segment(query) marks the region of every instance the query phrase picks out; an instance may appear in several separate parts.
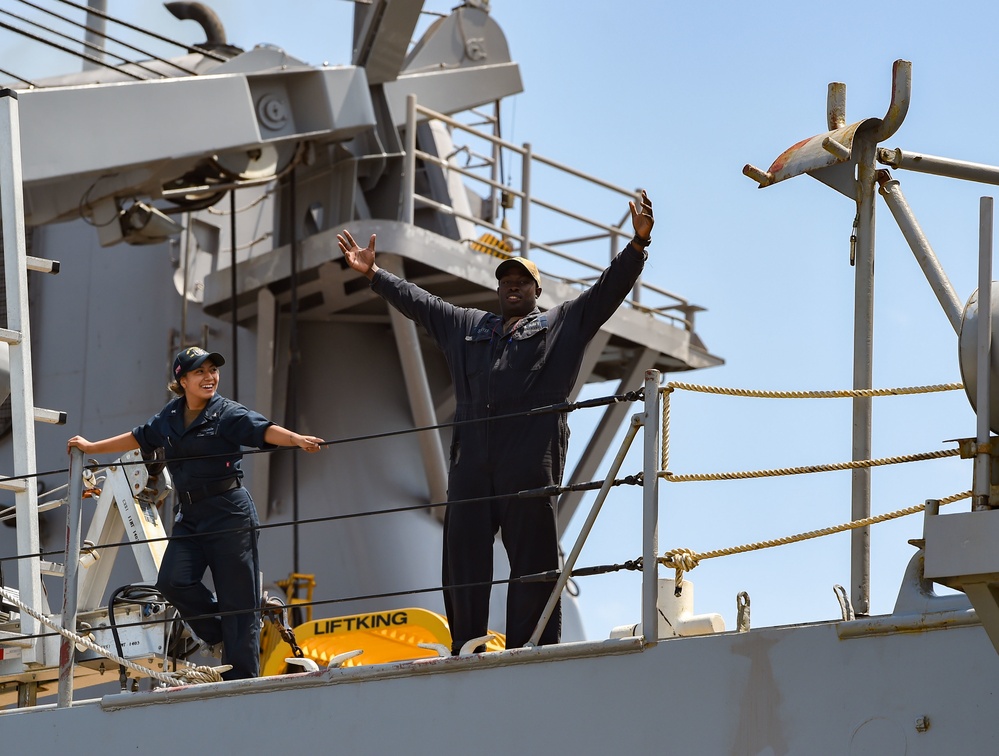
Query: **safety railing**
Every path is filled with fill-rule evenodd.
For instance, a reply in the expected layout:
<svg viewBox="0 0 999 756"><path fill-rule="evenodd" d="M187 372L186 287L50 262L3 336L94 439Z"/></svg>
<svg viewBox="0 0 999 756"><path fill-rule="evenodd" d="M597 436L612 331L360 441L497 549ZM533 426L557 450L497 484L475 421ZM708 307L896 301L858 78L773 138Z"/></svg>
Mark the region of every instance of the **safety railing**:
<svg viewBox="0 0 999 756"><path fill-rule="evenodd" d="M628 212L616 225L538 197L532 186L532 175L539 166L554 170L557 175L555 184L596 189L627 201L641 201L641 191L621 187L534 152L530 143L517 145L484 130L418 104L415 95L407 97L407 121L404 148L404 177L399 220L411 224L415 221L417 207L427 208L469 223L492 234L520 256L531 259L537 251L546 254L553 265L573 265L579 274L574 276L540 266L545 275L573 284L588 285L606 267L606 263L567 253L565 247L606 242L610 260L633 235ZM417 161L438 166L445 172L453 172L483 188L483 192L493 198L500 195L504 209L519 201L515 229L506 224L506 218L497 223L494 217L496 199L490 199L487 204L493 206L487 217L462 211L416 192ZM639 279L627 305L667 319L690 331L694 328L694 315L703 308L666 289ZM451 129L487 143L490 154L462 146L443 158L417 148L417 124L424 119L439 121ZM539 240L536 229L539 211L544 211L561 220L581 225L585 230L576 236L546 241ZM519 186L506 185L496 171L505 154L513 156L520 168ZM478 159L477 166L460 167L453 157L463 152ZM477 239L466 239L469 243L481 245L495 253L505 254L506 250ZM576 189L566 192L575 196Z"/></svg>
<svg viewBox="0 0 999 756"><path fill-rule="evenodd" d="M520 492L521 497L550 496L569 490L597 490L597 496L561 569L517 579L552 583L550 598L528 644L536 645L570 579L622 569L641 570L641 620L644 646L653 646L659 641L659 568L676 569L675 587L680 590L683 574L705 559L778 546L859 528L922 511L922 505L768 541L698 553L683 548L659 552L659 484L716 480L731 480L845 470L958 456L958 449L850 462L737 473L678 474L669 469L670 395L678 390L742 397L785 399L855 398L859 396L895 396L953 391L963 387L958 383L904 388L830 391L766 391L724 388L670 382L663 387L659 371L647 370L643 389L625 394L535 408L529 413L563 412L617 402L644 402L644 407L632 416L627 432L603 480ZM67 705L72 702L73 646L86 640L76 635L77 586L87 594L85 605L93 606L94 586L75 577L82 555L80 525L82 490L80 480L96 480L82 471L82 456L77 450L71 455L67 505L66 587L61 620L37 612L4 590L0 599L14 604L26 615L61 634L63 649L60 659L61 704ZM643 485L642 554L621 564L577 567L577 561L612 487L626 483ZM131 664L88 641L87 648L166 684L211 680L210 669L189 666L151 675L149 669ZM126 542L88 544L87 551L113 549L168 540L159 530L146 539L139 531L129 533ZM643 446L642 474L623 479L617 476L640 432ZM417 505L312 518L311 523L384 515L428 506L422 502ZM329 599L303 603L303 607L364 599L442 591L441 585L394 593ZM113 496L123 501L131 498L128 481L113 489ZM137 452L109 469L145 464ZM136 470L127 476L136 491L144 487L144 473ZM939 500L943 504L970 497L970 490ZM351 444L369 437L350 437L323 444ZM448 506L479 503L480 499L448 502ZM259 527L286 527L294 523L282 522ZM135 624L162 623L163 619L153 618ZM395 433L412 433L422 429L401 429ZM44 557L22 553L17 559ZM30 631L23 636L25 642L35 637ZM115 612L112 599L109 616Z"/></svg>

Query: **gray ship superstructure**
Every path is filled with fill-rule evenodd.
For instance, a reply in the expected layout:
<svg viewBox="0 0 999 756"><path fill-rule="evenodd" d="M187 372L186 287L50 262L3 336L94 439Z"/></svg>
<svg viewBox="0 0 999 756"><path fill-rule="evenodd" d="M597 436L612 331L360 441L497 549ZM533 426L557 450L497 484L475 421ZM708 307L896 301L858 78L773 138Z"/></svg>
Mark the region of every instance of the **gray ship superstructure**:
<svg viewBox="0 0 999 756"><path fill-rule="evenodd" d="M336 635L350 615L380 611L386 627L422 610L439 611L440 516L454 399L442 357L412 323L392 312L340 258L334 235L345 226L361 241L377 233L380 264L454 303L492 308L498 259L527 255L543 270L544 308L577 294L627 239L626 215L600 219L573 210L572 200L601 191L601 206L622 209L635 194L505 141L496 103L521 91L520 73L485 2L467 2L435 21L412 47L422 2L374 0L356 5L352 64L314 68L271 46L241 52L227 43L222 22L200 3L170 3L177 17L199 21L208 39L178 58L97 67L46 82L20 82L0 98L0 178L5 254L11 430L0 447L17 527L0 530L4 572L0 638L0 738L6 747L150 752L287 747L376 753L649 752L764 755L992 753L999 734L990 704L999 692L999 563L991 547L999 521L991 428L992 342L991 205L982 201L981 292L962 306L917 227L892 172L909 168L995 184L995 169L879 147L904 122L911 92L911 67L898 60L886 116L847 124L844 85L829 86L826 132L796 143L767 169L744 169L762 187L809 174L856 203L855 386L842 393L852 405L853 461L834 468L852 475L851 589L836 588L842 616L830 621L754 629L749 595L740 594L736 627L726 628L719 614L696 613L690 572L711 554L659 550L659 484L671 477L669 419L674 394L712 388L682 383L680 372L721 365L696 333L697 304L643 283L590 343L573 399L591 382L605 385L603 417L569 475L558 520L585 519L554 583L567 605L563 644L454 656L439 642L386 662L361 645L326 655L311 637L308 652L260 679L228 682L168 679L206 655L175 658L185 634L149 588L169 526L170 481L159 464L133 453L104 466L70 458L70 475L37 476L43 459L65 459L65 438L80 430L94 439L133 427L161 405L170 357L181 345L195 342L227 354L224 392L284 423L333 441L320 455L248 455L249 478L261 516L264 578L272 595L288 574L312 577L316 634ZM924 524L890 615L869 615L870 470L904 460L871 460L871 403L886 394L871 386L874 210L879 191L901 227L959 340L963 384L912 388L912 392L966 391L981 420L954 448L925 456L969 459L969 492L925 503ZM613 483L630 483L643 511L640 555L603 569L634 569L642 573L641 605L604 639L582 639L569 580L586 572L578 553ZM532 167L560 170L579 187L547 196ZM643 474L627 478L621 462L631 444L643 450ZM576 511L584 485L599 490L589 512ZM99 127L70 141L70 120ZM492 616L502 618L502 589L495 587ZM163 722L183 723L179 742ZM115 676L126 660L139 668ZM516 183L504 173L517 160ZM621 449L610 447L624 425Z"/></svg>

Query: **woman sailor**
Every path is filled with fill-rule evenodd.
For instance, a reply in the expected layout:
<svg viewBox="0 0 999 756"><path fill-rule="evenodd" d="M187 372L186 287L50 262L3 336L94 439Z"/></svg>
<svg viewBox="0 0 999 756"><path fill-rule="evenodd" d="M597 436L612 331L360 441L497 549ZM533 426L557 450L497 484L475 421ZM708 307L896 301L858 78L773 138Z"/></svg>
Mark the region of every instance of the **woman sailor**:
<svg viewBox="0 0 999 756"><path fill-rule="evenodd" d="M122 453L139 448L147 455L162 447L177 493L175 524L161 564L156 587L177 610L200 639L210 646L222 642L222 663L233 667L222 675L224 679L253 678L259 674L259 571L256 528L259 524L254 504L242 482L241 447L296 446L312 453L320 450L323 439L293 432L271 422L258 413L218 394L219 368L226 363L222 355L193 346L178 353L173 364L174 381L168 386L177 396L147 422L126 433L92 442L79 435L69 439L67 449L78 448L86 454ZM211 567L216 595L201 581Z"/></svg>

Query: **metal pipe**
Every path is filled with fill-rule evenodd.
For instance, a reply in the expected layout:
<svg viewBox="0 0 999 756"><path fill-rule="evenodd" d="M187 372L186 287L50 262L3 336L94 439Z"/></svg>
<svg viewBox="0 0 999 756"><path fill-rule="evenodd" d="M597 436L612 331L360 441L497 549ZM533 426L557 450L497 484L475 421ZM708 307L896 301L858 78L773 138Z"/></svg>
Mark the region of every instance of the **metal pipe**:
<svg viewBox="0 0 999 756"><path fill-rule="evenodd" d="M500 169L502 158L502 150L499 144L493 143L491 147L491 166L490 170L491 186L489 198L492 219L496 220L499 215L500 197L498 186L504 179ZM496 135L501 134L500 125L501 105L498 99L494 104L494 115L493 128Z"/></svg>
<svg viewBox="0 0 999 756"><path fill-rule="evenodd" d="M238 323L237 280L237 217L235 190L230 190L230 234L231 238L230 281L230 295L232 326L231 332L232 382L233 386L232 397L234 401L239 402Z"/></svg>
<svg viewBox="0 0 999 756"><path fill-rule="evenodd" d="M95 57L102 63L105 59L104 39L106 28L107 0L89 0L88 7L98 12L94 13L88 10L86 21L85 46L89 49L97 49ZM83 71L99 68L99 63L84 58Z"/></svg>
<svg viewBox="0 0 999 756"><path fill-rule="evenodd" d="M831 137L827 136L821 143L822 148L841 161L846 161L850 159L851 155L851 149Z"/></svg>
<svg viewBox="0 0 999 756"><path fill-rule="evenodd" d="M910 208L903 194L898 181L891 178L886 170L878 170L877 177L880 188L879 192L885 200L916 259L956 333L960 334L962 321L963 306Z"/></svg>
<svg viewBox="0 0 999 756"><path fill-rule="evenodd" d="M546 606L528 642L525 647L536 646L553 613L555 607L571 575L574 566L610 489L622 465L641 424L641 416L636 414L633 418L616 456L607 474L569 555L566 559Z"/></svg>
<svg viewBox="0 0 999 756"><path fill-rule="evenodd" d="M899 149L880 148L877 153L879 161L894 168L995 185L999 185L999 167L906 151Z"/></svg>
<svg viewBox="0 0 999 756"><path fill-rule="evenodd" d="M991 466L989 449L990 433L990 389L992 328L991 317L993 197L980 197L978 317L977 370L977 395L976 400L977 422L977 451L974 472L973 511L989 509L990 470Z"/></svg>
<svg viewBox="0 0 999 756"><path fill-rule="evenodd" d="M416 95L411 94L406 97L406 129L404 151L402 192L400 212L400 221L410 225L414 224L415 200L416 146L417 115Z"/></svg>
<svg viewBox="0 0 999 756"><path fill-rule="evenodd" d="M981 621L974 609L969 608L949 608L945 610L928 613L915 613L908 615L893 614L836 623L837 637L843 640L857 638L865 639L881 635L907 634L924 635L927 631L969 626L981 626Z"/></svg>
<svg viewBox="0 0 999 756"><path fill-rule="evenodd" d="M533 155L530 143L525 143L522 161L522 185L523 197L521 211L521 233L523 240L521 246L521 257L529 258L531 249L530 234L530 226L531 192L530 188L531 168Z"/></svg>
<svg viewBox="0 0 999 756"><path fill-rule="evenodd" d="M643 494L643 572L642 595L642 620L646 646L655 645L658 641L658 505L659 463L662 455L659 446L659 433L661 424L659 386L661 373L653 368L645 372L645 409L641 417L644 427Z"/></svg>
<svg viewBox="0 0 999 756"><path fill-rule="evenodd" d="M413 421L416 427L432 427L437 425L438 421L426 368L415 323L393 307L389 307L389 314ZM448 465L439 431L429 430L417 434L427 482L430 501L445 501L447 497L447 479ZM405 279L405 270L402 260L393 255L381 257L381 267Z"/></svg>
<svg viewBox="0 0 999 756"><path fill-rule="evenodd" d="M909 109L911 90L911 62L900 59L893 62L892 85L892 94L890 104L885 116L878 127L871 134L871 146L891 137L900 127Z"/></svg>
<svg viewBox="0 0 999 756"><path fill-rule="evenodd" d="M73 448L70 453L69 476L69 492L67 506L66 544L64 570L64 590L62 610L62 627L68 631L76 633L79 583L78 576L80 560L80 534L82 529L83 467L83 452L77 448ZM75 643L69 639L62 636L60 644L60 660L58 694L58 707L70 707L73 702L73 679L75 655ZM109 607L109 611L113 611L113 607Z"/></svg>
<svg viewBox="0 0 999 756"><path fill-rule="evenodd" d="M500 181L482 176L474 170L454 164L445 158L417 149L416 157L426 162L475 180L490 187L493 191L500 190L513 197L521 197L523 193L512 187L504 186Z"/></svg>
<svg viewBox="0 0 999 756"><path fill-rule="evenodd" d="M483 140L501 145L505 149L517 154L523 155L530 151L530 144L519 146L484 132L481 132L470 126L444 114L422 106L418 106L419 112L434 120L438 120L456 129L470 133ZM533 159L537 162L584 180L595 185L615 192L625 196L631 196L635 193L630 189L605 181L597 177L541 155L534 155Z"/></svg>
<svg viewBox="0 0 999 756"><path fill-rule="evenodd" d="M294 167L290 173L288 184L288 216L290 237L290 289L291 297L289 317L290 323L287 399L285 420L290 428L297 428L299 423L298 411L300 366L301 360L298 326L299 307L298 292L298 260L299 254L297 196L297 175ZM292 518L294 523L293 530L293 573L300 573L300 529L298 459L300 455L295 454L291 456L292 480Z"/></svg>
<svg viewBox="0 0 999 756"><path fill-rule="evenodd" d="M925 541L929 518L936 517L939 513L940 503L940 499L926 499L924 503L923 518L923 526L922 537Z"/></svg>
<svg viewBox="0 0 999 756"><path fill-rule="evenodd" d="M845 83L837 82L833 82L828 85L827 94L827 125L829 130L832 131L842 128L846 125L846 87Z"/></svg>
<svg viewBox="0 0 999 756"><path fill-rule="evenodd" d="M871 389L873 379L873 332L875 209L874 200L876 143L871 132L858 133L854 143L858 172L858 211L855 292L854 355L853 389ZM851 530L851 555L852 603L858 615L869 615L870 593L870 526ZM870 397L856 397L853 401L853 460L865 460L871 458L872 438L872 401ZM871 475L869 467L852 470L852 520L866 519L870 513Z"/></svg>
<svg viewBox="0 0 999 756"><path fill-rule="evenodd" d="M227 59L225 56L211 50L195 45L187 45L164 36L150 30L113 17L92 7L89 12L93 14L95 13L121 26L169 44L182 48L187 48L208 57L224 63ZM87 8L71 0L58 0L62 3L83 10L87 10Z"/></svg>

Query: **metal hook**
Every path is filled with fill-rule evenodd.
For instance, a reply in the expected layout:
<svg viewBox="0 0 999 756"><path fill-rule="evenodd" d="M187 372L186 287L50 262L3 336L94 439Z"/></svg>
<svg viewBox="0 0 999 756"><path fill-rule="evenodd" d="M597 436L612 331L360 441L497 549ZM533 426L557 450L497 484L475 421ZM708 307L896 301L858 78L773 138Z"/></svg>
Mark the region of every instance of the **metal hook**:
<svg viewBox="0 0 999 756"><path fill-rule="evenodd" d="M909 109L911 90L911 69L912 65L910 61L899 59L894 62L892 76L892 91L891 102L884 118L873 134L874 142L880 142L894 135L901 125Z"/></svg>

